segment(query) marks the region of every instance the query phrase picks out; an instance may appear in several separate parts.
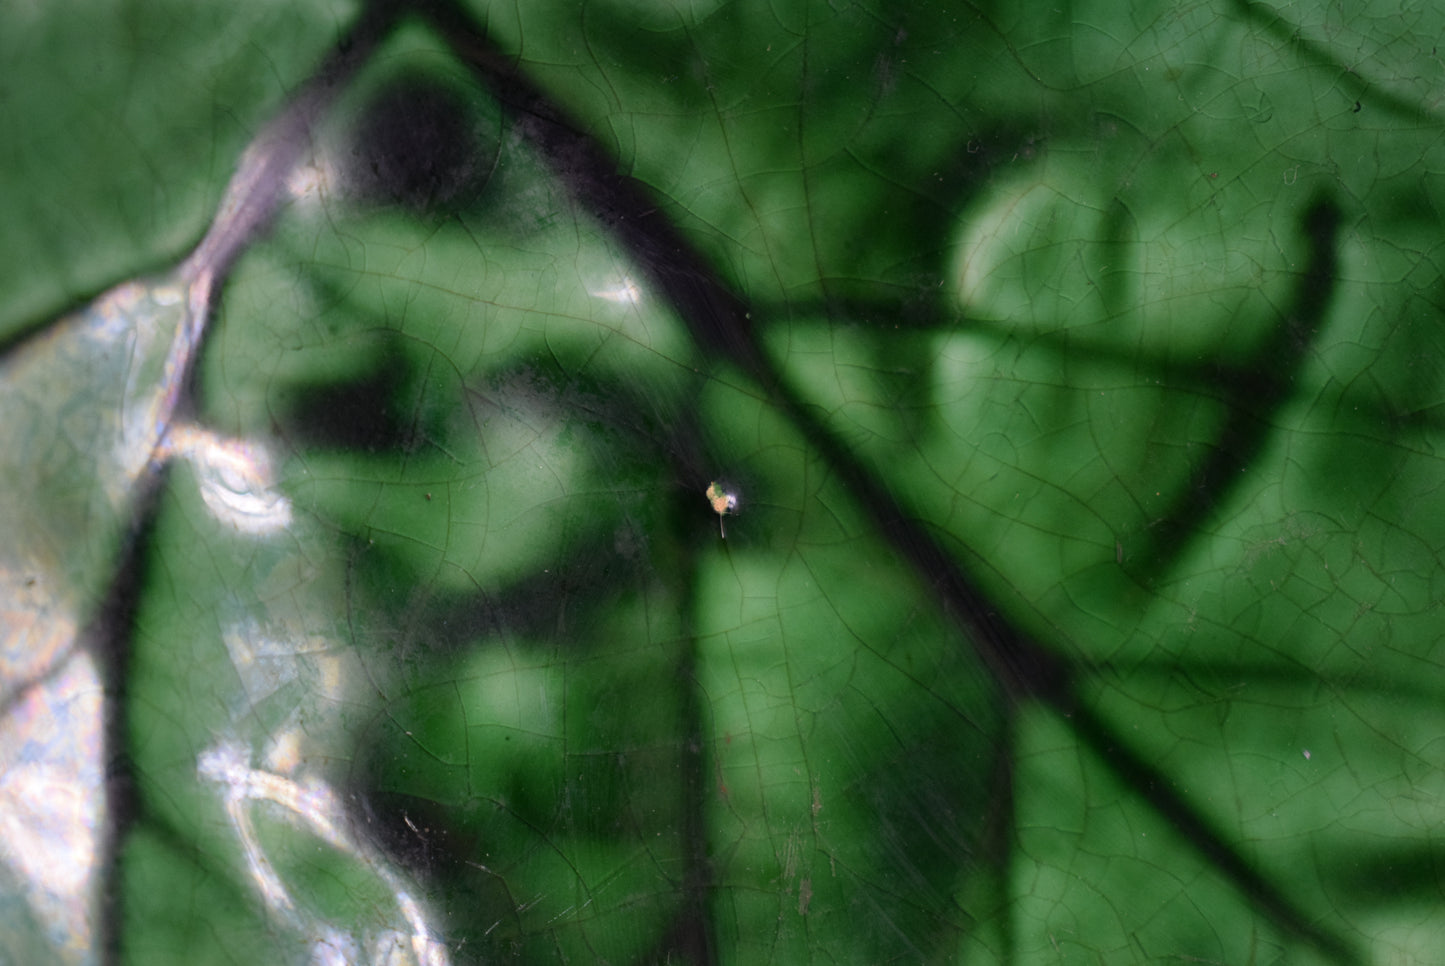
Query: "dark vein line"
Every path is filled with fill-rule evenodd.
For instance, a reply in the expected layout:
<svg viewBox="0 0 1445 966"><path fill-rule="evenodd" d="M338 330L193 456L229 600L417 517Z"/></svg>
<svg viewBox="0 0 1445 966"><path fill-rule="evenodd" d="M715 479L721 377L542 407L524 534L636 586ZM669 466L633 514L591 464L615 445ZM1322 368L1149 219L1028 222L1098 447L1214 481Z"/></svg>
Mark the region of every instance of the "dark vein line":
<svg viewBox="0 0 1445 966"><path fill-rule="evenodd" d="M1229 847L1225 838L1183 796L1172 790L1164 776L1079 703L1072 689L1072 665L1014 626L957 561L944 552L923 523L906 514L894 498L785 383L754 341L748 304L724 282L662 212L647 187L618 171L612 158L521 72L516 62L494 46L479 25L447 0L419 3L458 58L513 116L520 130L577 198L615 235L673 305L702 350L730 362L758 384L822 454L894 548L939 597L946 614L965 629L976 651L1012 700L1039 699L1075 723L1081 739L1100 753L1105 764L1138 791L1239 889L1286 929L1339 963L1358 961L1347 943L1300 912L1277 887Z"/></svg>

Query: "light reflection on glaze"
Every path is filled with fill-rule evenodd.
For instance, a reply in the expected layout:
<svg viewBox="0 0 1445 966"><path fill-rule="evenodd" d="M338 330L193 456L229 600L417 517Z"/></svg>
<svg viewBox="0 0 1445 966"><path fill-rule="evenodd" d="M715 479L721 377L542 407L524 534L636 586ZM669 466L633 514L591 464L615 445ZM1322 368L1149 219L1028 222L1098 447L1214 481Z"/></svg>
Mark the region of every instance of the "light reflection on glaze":
<svg viewBox="0 0 1445 966"><path fill-rule="evenodd" d="M309 705L320 706L331 700L341 700L345 691L344 652L318 635L299 641L291 641L278 634L265 631L256 619L246 618L226 625L222 631L222 640L245 692L245 703L237 710L238 717L245 717L275 692L295 681L305 681Z"/></svg>
<svg viewBox="0 0 1445 966"><path fill-rule="evenodd" d="M642 291L630 276L624 276L610 287L604 289L591 291L588 293L594 297L622 304L638 304L642 298Z"/></svg>
<svg viewBox="0 0 1445 966"><path fill-rule="evenodd" d="M673 311L667 302L650 296L649 283L636 266L616 253L594 253L579 255L576 279L588 296L596 301L589 309L589 321L607 329L676 363L691 358L693 349L685 334L685 328L677 325Z"/></svg>
<svg viewBox="0 0 1445 966"><path fill-rule="evenodd" d="M291 926L309 937L313 949L312 962L346 964L373 963L447 966L449 960L444 945L402 878L374 848L354 834L352 823L334 790L317 778L298 781L250 766L246 751L238 745L223 743L199 755L197 771L203 779L219 786L228 820L241 843L249 874L270 909ZM261 845L252 820L252 809L264 804L272 805L271 814L299 831L308 832L365 867L393 895L405 930L383 929L371 938L371 954L363 959L357 938L308 916L294 900Z"/></svg>
<svg viewBox="0 0 1445 966"><path fill-rule="evenodd" d="M195 471L202 500L216 519L243 533L259 535L283 530L292 523L292 507L289 499L274 489L275 480L268 451L259 443L225 438L203 428L188 424L176 424L171 430L162 451L166 456L185 459Z"/></svg>
<svg viewBox="0 0 1445 966"><path fill-rule="evenodd" d="M90 655L82 651L73 653L57 672L23 691L0 719L0 862L29 887L26 896L33 917L45 930L48 943L58 954L56 961L81 962L91 954L98 900L90 887L97 871L103 807L97 790L102 780L100 726L103 693L99 675ZM0 941L0 954L16 938Z"/></svg>
<svg viewBox="0 0 1445 966"><path fill-rule="evenodd" d="M334 185L339 180L335 165L329 158L319 154L308 163L299 165L292 171L286 180L286 188L294 206L314 210L322 208Z"/></svg>

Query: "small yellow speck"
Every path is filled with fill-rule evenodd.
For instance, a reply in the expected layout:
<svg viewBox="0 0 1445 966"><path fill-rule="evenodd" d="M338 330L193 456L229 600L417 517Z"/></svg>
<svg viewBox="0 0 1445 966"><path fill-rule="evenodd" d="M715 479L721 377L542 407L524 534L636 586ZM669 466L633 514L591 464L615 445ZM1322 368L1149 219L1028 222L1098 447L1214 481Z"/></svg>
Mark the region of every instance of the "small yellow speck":
<svg viewBox="0 0 1445 966"><path fill-rule="evenodd" d="M709 484L705 494L714 512L719 515L720 536L725 540L725 530L723 519L726 515L738 512L738 498L736 494L725 489L723 485L715 481Z"/></svg>

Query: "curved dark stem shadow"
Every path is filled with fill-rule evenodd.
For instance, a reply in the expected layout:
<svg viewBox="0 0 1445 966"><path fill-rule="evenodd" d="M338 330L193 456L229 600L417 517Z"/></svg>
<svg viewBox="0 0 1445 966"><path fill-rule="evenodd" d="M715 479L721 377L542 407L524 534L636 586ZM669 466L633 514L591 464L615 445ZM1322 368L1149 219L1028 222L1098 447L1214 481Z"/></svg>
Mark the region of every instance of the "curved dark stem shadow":
<svg viewBox="0 0 1445 966"><path fill-rule="evenodd" d="M1220 374L1230 413L1209 456L1199 465L1175 500L1172 508L1151 529L1149 538L1143 549L1131 554L1125 565L1144 586L1157 585L1219 507L1226 505L1273 435L1273 418L1292 397L1298 374L1324 322L1334 290L1338 263L1336 239L1341 218L1339 207L1330 199L1319 199L1306 210L1301 227L1311 247L1308 267L1298 281L1292 304L1271 338L1257 353L1258 364L1251 373Z"/></svg>

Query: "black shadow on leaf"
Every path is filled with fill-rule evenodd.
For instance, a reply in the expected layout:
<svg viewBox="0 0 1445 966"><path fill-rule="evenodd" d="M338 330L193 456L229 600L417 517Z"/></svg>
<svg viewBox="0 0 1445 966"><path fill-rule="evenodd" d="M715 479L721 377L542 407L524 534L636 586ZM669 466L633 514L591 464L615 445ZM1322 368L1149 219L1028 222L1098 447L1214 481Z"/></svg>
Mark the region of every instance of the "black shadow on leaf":
<svg viewBox="0 0 1445 966"><path fill-rule="evenodd" d="M1403 848L1387 844L1365 858L1357 851L1322 857L1318 861L1323 868L1321 878L1331 892L1375 908L1410 906L1421 908L1438 907L1445 893L1445 846L1436 843L1425 847L1414 846Z"/></svg>
<svg viewBox="0 0 1445 966"><path fill-rule="evenodd" d="M392 77L364 108L353 129L345 176L352 192L365 203L400 206L422 214L442 213L472 204L484 193L501 157L499 131L492 129L475 103L454 86L420 71Z"/></svg>
<svg viewBox="0 0 1445 966"><path fill-rule="evenodd" d="M304 383L288 389L277 399L275 420L278 433L296 445L305 447L353 449L374 453L391 449L409 451L415 444L408 431L402 394L404 385L402 373L393 361L397 354L382 347L365 372L354 378L337 381Z"/></svg>

